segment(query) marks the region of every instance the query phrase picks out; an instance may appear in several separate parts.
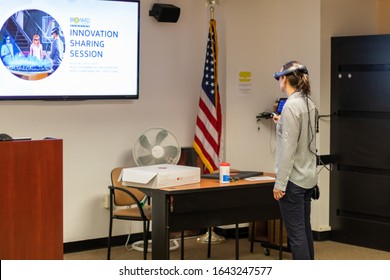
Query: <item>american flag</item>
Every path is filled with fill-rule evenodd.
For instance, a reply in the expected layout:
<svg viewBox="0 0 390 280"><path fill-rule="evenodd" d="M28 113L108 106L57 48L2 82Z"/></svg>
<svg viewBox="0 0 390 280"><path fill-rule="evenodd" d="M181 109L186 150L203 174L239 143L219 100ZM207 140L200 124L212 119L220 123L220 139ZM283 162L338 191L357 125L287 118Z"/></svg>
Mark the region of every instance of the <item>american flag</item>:
<svg viewBox="0 0 390 280"><path fill-rule="evenodd" d="M218 169L220 158L221 139L222 127L222 119L218 81L218 49L216 27L216 21L211 18L210 23L203 77L199 103L199 111L197 116L194 142L193 146L207 169L207 171L211 173Z"/></svg>

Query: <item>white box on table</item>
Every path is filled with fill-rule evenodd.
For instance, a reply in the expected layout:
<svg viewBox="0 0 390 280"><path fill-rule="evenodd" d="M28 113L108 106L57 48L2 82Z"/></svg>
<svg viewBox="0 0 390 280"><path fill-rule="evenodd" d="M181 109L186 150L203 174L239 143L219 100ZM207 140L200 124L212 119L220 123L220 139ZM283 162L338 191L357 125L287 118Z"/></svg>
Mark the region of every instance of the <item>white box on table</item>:
<svg viewBox="0 0 390 280"><path fill-rule="evenodd" d="M138 187L155 188L161 188L173 186L189 184L196 183L200 182L200 168L196 167L168 164L158 164L156 165L144 166L129 168L124 168L122 171L121 177L123 185L130 186Z"/></svg>

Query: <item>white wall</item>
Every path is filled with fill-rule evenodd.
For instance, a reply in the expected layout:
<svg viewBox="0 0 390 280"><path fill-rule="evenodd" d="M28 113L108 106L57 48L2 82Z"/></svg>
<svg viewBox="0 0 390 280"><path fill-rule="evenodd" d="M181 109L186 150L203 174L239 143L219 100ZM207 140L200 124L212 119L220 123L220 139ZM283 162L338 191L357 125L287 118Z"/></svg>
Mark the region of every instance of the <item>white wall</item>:
<svg viewBox="0 0 390 280"><path fill-rule="evenodd" d="M209 15L204 0L170 0L165 2L181 7L181 16L177 23L159 23L147 15L155 0L141 0L141 18L140 99L135 101L98 101L64 102L24 101L0 102L0 131L15 136L30 136L36 139L52 136L64 139L64 242L92 239L107 236L108 226L108 210L103 208L103 197L107 192L110 170L116 166L135 166L132 156L132 144L141 131L152 126L162 126L171 130L178 138L182 146L191 146L192 142L205 54ZM271 108L276 97L282 97L271 75L290 59L298 59L309 66L315 101L323 114L329 113L329 35L340 34L373 33L375 29L375 0L274 0L220 0L216 12L219 43L219 78L224 114L226 159L236 168L272 171L274 162L273 126L270 121L261 120L259 133L255 117L257 113ZM323 172L321 201L313 206L314 229L319 230L328 226L328 174ZM238 71L252 70L252 86L250 95L240 95L238 88ZM329 150L329 134L322 123L319 140L320 154L326 154ZM128 227L117 222L114 234L125 234ZM141 226L133 224L132 232L141 232Z"/></svg>
<svg viewBox="0 0 390 280"><path fill-rule="evenodd" d="M281 0L269 1L247 0L225 0L222 5L225 5L227 41L226 68L227 78L226 93L226 159L235 167L239 169L273 171L275 130L271 120L262 120L256 125L255 116L260 112L271 109L275 98L282 97L278 85L272 77L273 73L279 70L283 64L290 60L298 60L308 66L312 87L312 97L322 115L330 114L330 36L341 35L374 34L376 30L376 1L370 0ZM329 231L329 171L323 170L320 174L319 184L321 189L321 199L312 204L312 226L314 231ZM322 155L329 154L329 118L320 121L320 132L317 136L318 153ZM238 71L252 71L252 93L245 95L240 93L238 85Z"/></svg>
<svg viewBox="0 0 390 280"><path fill-rule="evenodd" d="M227 115L226 119L227 151L227 160L239 169L273 171L274 166L275 136L275 125L271 119L267 120L263 119L257 124L255 116L260 112L272 110L275 99L285 96L279 91L279 85L273 78L273 73L279 71L283 64L291 60L297 60L306 65L309 70L312 86L312 98L319 107L320 95L320 39L321 33L320 8L321 0L303 0L291 1L287 0L269 1L258 1L254 0L236 1L227 1L229 6L227 29L228 46L227 55ZM244 95L238 89L238 71L247 70L252 72L252 93ZM313 229L318 230L315 226L313 221ZM246 17L242 17L245 13Z"/></svg>
<svg viewBox="0 0 390 280"><path fill-rule="evenodd" d="M178 138L182 146L192 146L203 68L208 30L208 14L204 1L171 0L168 2L181 7L181 15L178 23L160 23L148 15L149 10L156 1L150 0L141 0L141 9L140 99L135 101L100 101L60 102L28 101L0 102L0 131L15 136L30 136L34 139L41 139L48 135L64 139L64 242L91 239L108 236L108 210L103 208L103 198L110 181L110 170L116 166L135 166L132 156L132 147L137 136L144 130L153 126L163 126L172 131ZM114 234L126 234L127 226L123 223L117 223L114 229ZM141 232L141 225L133 224L134 232ZM76 84L84 81L75 81Z"/></svg>
<svg viewBox="0 0 390 280"><path fill-rule="evenodd" d="M226 98L227 102L226 133L227 159L234 166L240 169L248 169L268 171L273 171L274 159L274 137L275 129L272 120L262 120L257 124L255 116L262 111L272 110L275 99L282 97L278 84L273 78L273 73L279 71L283 64L291 60L298 60L308 66L313 82L314 99L319 99L319 84L318 80L320 23L318 15L320 10L319 1L307 0L290 1L286 0L272 1L262 1L248 0L240 1L228 0L224 2L228 8L227 15L227 83ZM240 93L238 75L239 71L251 71L252 75L251 92L247 94Z"/></svg>

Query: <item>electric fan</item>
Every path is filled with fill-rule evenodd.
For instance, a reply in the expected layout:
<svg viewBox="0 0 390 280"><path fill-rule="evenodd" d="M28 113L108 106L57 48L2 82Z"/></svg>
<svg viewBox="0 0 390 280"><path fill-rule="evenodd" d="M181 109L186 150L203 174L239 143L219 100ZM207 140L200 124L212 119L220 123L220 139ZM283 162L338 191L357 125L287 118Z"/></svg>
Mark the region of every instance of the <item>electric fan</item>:
<svg viewBox="0 0 390 280"><path fill-rule="evenodd" d="M152 127L142 132L135 141L133 149L133 156L134 160L138 166L145 166L159 164L177 164L181 155L181 148L176 136L167 129L159 127ZM132 244L132 249L139 251L143 251L143 241L137 241ZM172 239L170 243L170 250L173 251L180 247L177 239ZM150 245L147 252L151 252ZM147 242L151 243L151 239Z"/></svg>
<svg viewBox="0 0 390 280"><path fill-rule="evenodd" d="M180 158L181 152L181 148L179 143L176 137L168 130L164 128L158 127L154 127L148 129L141 133L137 139L134 144L133 153L133 157L138 167L139 166L145 166L159 164L177 164Z"/></svg>

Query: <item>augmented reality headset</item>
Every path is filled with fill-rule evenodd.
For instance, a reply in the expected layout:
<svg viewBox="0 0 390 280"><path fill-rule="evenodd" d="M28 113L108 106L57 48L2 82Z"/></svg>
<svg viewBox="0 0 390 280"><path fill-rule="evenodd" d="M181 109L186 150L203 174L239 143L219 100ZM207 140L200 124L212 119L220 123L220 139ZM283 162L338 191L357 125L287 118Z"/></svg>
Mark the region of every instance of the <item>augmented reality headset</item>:
<svg viewBox="0 0 390 280"><path fill-rule="evenodd" d="M288 75L296 71L298 71L304 74L308 74L308 70L306 66L300 64L298 65L292 66L289 68L279 72L274 73L274 78L277 80L279 80L280 77Z"/></svg>

